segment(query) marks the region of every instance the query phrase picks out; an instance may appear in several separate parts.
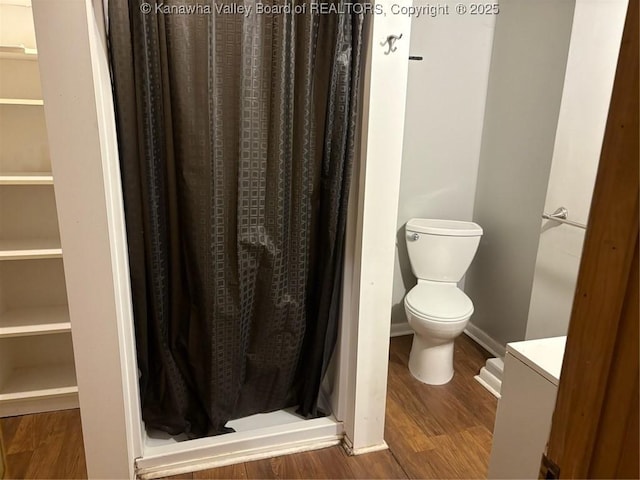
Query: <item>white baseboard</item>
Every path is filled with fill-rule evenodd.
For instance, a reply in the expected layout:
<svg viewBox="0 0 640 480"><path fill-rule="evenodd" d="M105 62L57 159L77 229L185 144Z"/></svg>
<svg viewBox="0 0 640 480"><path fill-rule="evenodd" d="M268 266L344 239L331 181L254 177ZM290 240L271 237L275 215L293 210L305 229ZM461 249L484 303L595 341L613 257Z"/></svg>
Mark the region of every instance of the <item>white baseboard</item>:
<svg viewBox="0 0 640 480"><path fill-rule="evenodd" d="M497 398L501 398L501 387L504 369L504 362L503 358L489 358L486 362L485 366L481 368L479 374L474 377L480 384Z"/></svg>
<svg viewBox="0 0 640 480"><path fill-rule="evenodd" d="M406 320L405 322L393 323L391 325L390 337L394 337L408 335L412 335L413 331Z"/></svg>
<svg viewBox="0 0 640 480"><path fill-rule="evenodd" d="M464 333L496 357L504 357L506 351L506 347L470 322L464 332Z"/></svg>
<svg viewBox="0 0 640 480"><path fill-rule="evenodd" d="M499 399L501 398L501 394L500 390L497 390L493 385L489 383L483 378L484 368L482 368L480 374L473 377L478 382L488 391L497 398ZM501 383L500 381L500 385L501 387Z"/></svg>
<svg viewBox="0 0 640 480"><path fill-rule="evenodd" d="M342 446L343 448L349 456L353 456L375 452L389 449L388 445L383 439L382 443L365 447L358 448L354 448L352 443L350 439L345 435L342 440Z"/></svg>

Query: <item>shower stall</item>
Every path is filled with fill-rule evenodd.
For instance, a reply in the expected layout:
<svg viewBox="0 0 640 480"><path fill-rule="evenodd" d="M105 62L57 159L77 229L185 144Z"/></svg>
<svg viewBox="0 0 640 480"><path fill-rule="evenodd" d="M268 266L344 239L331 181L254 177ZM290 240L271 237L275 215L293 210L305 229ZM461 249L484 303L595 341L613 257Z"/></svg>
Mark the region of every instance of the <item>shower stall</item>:
<svg viewBox="0 0 640 480"><path fill-rule="evenodd" d="M280 408L264 413L249 412L222 425L234 432L211 436L174 434L146 429L143 421L139 378L142 373L134 326L130 249L125 212L116 121L105 17L107 1L34 0L33 6L49 140L61 234L88 472L91 478L149 478L341 444L353 455L386 448L383 437L396 217L404 121L410 16L382 14L392 3L379 2L383 10L368 17L362 50L363 72L361 108L357 121L361 136L354 159L346 222L344 260L338 274L341 278L336 344L318 395L319 409L327 415L307 419L295 413L295 408Z"/></svg>

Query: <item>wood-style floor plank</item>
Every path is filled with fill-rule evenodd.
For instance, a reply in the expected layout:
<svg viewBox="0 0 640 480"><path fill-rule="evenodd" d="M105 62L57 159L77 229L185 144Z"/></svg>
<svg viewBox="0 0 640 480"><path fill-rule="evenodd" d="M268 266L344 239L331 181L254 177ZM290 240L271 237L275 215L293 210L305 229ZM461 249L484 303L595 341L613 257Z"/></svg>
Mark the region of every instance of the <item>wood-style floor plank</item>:
<svg viewBox="0 0 640 480"><path fill-rule="evenodd" d="M66 447L62 449L56 463L56 469L53 476L55 478L80 479L87 477L81 425L79 429L80 419L76 414L68 416L63 436ZM47 472L44 472L44 476L47 477Z"/></svg>
<svg viewBox="0 0 640 480"><path fill-rule="evenodd" d="M0 419L0 431L6 451L6 479L66 479L87 478L79 411L76 409Z"/></svg>
<svg viewBox="0 0 640 480"><path fill-rule="evenodd" d="M388 479L415 478L486 478L497 400L473 379L489 355L463 334L455 343L455 375L451 382L442 386L427 386L414 379L408 371L407 365L411 344L411 336L391 339L385 436L390 449L354 457L348 456L340 446L174 476L170 479L328 479L365 478ZM0 419L0 429L6 450L8 478L87 478L79 414L77 410L57 412Z"/></svg>
<svg viewBox="0 0 640 480"><path fill-rule="evenodd" d="M274 479L297 479L302 478L325 479L339 479L352 478L354 475L342 454L340 447L333 447L292 455L288 455L246 463L249 478Z"/></svg>
<svg viewBox="0 0 640 480"><path fill-rule="evenodd" d="M342 447L334 447L340 449L341 454L348 463L353 475L349 478L362 479L406 479L408 477L390 450L375 452L369 454L356 456L348 456Z"/></svg>
<svg viewBox="0 0 640 480"><path fill-rule="evenodd" d="M5 474L5 478L10 479L23 479L27 478L27 471L31 463L31 458L33 455L32 451L10 454L6 456L6 462L5 466L6 470Z"/></svg>
<svg viewBox="0 0 640 480"><path fill-rule="evenodd" d="M191 478L196 480L201 479L214 479L218 480L235 479L248 479L246 465L243 462L242 464L238 464L220 467L219 468L199 471L193 473ZM170 477L173 479L176 477Z"/></svg>
<svg viewBox="0 0 640 480"><path fill-rule="evenodd" d="M8 418L2 420L3 428L3 437L7 455L26 452L33 452L37 446L38 436L32 434L38 429L37 415L26 415L24 416Z"/></svg>
<svg viewBox="0 0 640 480"><path fill-rule="evenodd" d="M198 472L188 472L182 474L174 475L170 477L173 480L191 480L194 478L194 474Z"/></svg>

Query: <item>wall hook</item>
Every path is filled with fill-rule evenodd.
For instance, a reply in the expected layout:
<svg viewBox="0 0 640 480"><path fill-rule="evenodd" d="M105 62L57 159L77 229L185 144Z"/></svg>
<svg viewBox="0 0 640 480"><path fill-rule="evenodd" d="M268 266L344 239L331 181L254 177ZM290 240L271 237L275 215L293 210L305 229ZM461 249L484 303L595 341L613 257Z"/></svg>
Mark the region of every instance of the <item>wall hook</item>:
<svg viewBox="0 0 640 480"><path fill-rule="evenodd" d="M384 42L381 42L380 45L383 46L388 45L388 50L383 54L387 55L396 51L398 49L395 45L396 41L401 39L403 35L402 32L399 36L395 35L389 35Z"/></svg>

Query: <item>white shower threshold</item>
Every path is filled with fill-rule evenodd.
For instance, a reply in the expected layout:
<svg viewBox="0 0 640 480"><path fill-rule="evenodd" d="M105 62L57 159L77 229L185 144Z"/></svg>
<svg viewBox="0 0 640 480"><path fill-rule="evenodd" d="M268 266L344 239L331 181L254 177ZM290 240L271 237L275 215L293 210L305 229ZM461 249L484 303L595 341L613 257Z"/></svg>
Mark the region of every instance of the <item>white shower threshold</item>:
<svg viewBox="0 0 640 480"><path fill-rule="evenodd" d="M236 429L233 433L190 440L183 440L154 432L146 435L143 457L136 459L136 471L138 478L151 479L260 459L317 449L339 444L343 437L343 425L332 416L307 420L295 414L295 408L246 417L228 422L227 426Z"/></svg>

